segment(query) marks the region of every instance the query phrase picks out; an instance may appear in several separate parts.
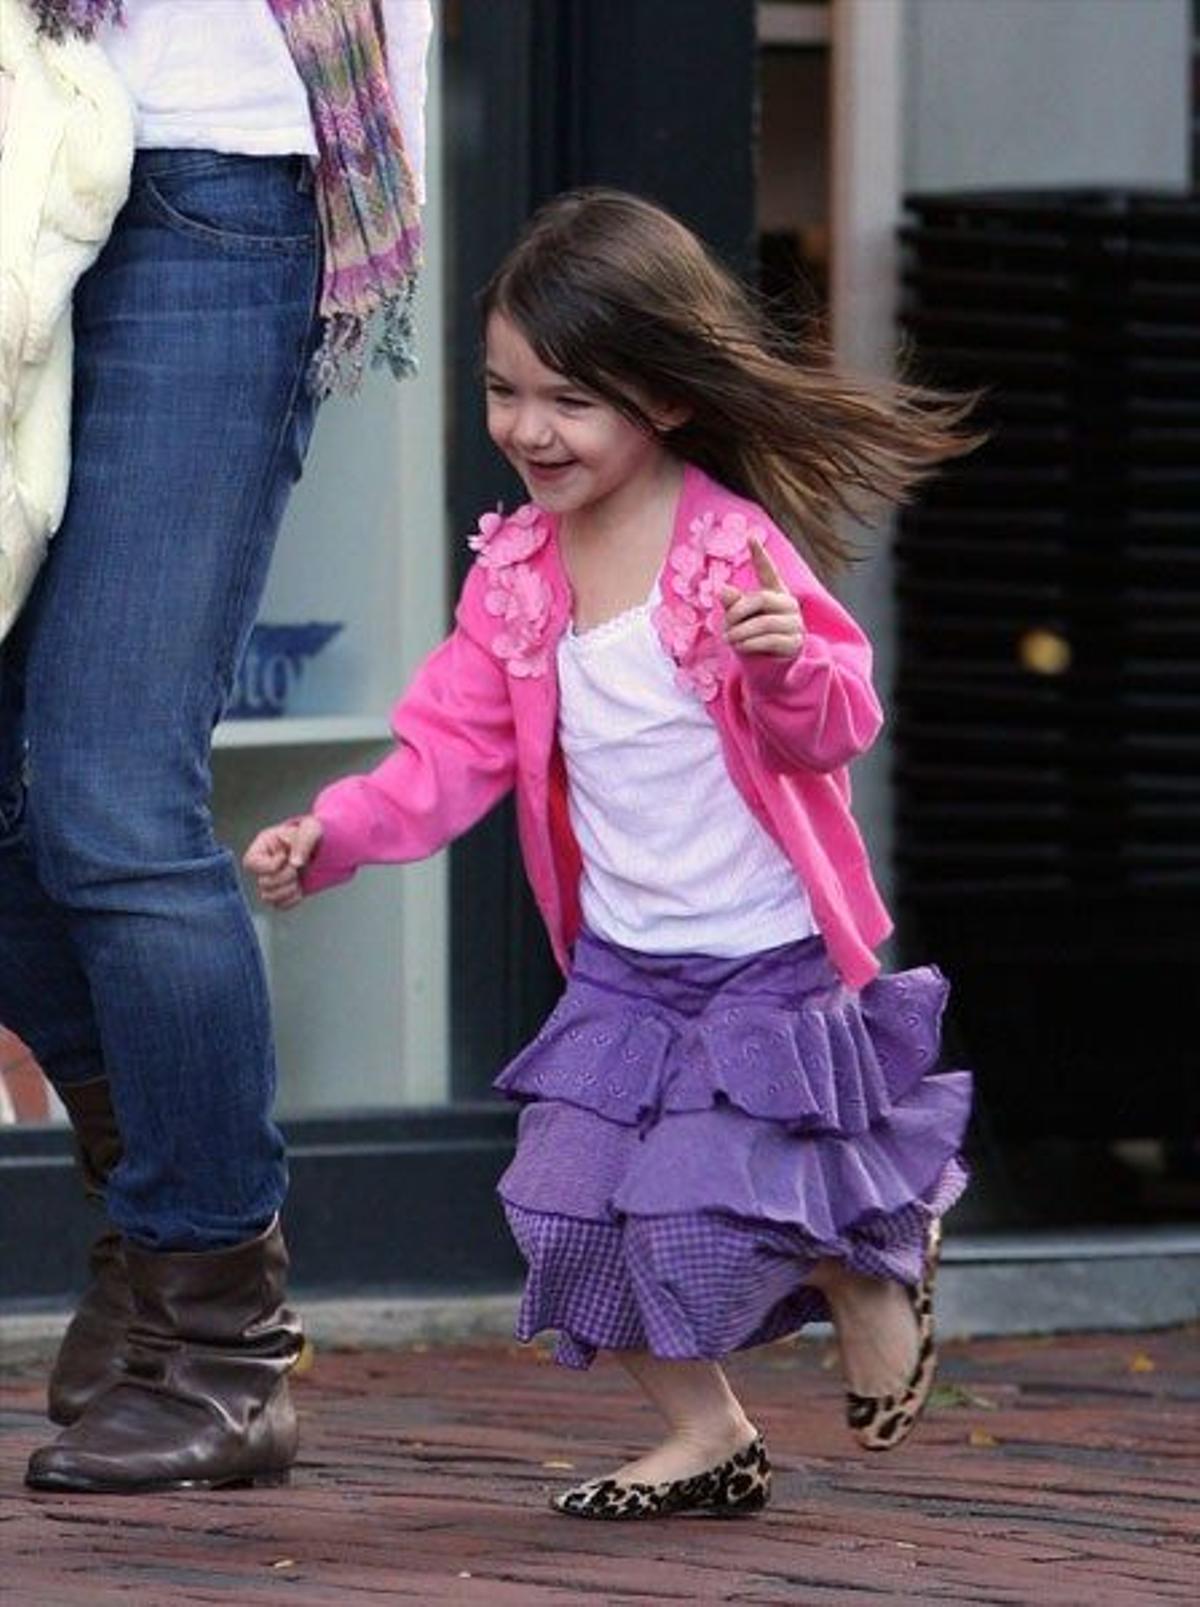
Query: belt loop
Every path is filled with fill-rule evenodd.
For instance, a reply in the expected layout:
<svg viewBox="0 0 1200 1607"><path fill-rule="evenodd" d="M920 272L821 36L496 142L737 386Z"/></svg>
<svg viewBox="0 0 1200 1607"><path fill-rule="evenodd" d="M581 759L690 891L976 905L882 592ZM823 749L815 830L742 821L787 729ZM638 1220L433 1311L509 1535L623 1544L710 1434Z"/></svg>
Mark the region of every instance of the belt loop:
<svg viewBox="0 0 1200 1607"><path fill-rule="evenodd" d="M301 155L296 158L299 165L296 182L296 189L301 193L312 193L314 186L314 175L312 162L308 157Z"/></svg>

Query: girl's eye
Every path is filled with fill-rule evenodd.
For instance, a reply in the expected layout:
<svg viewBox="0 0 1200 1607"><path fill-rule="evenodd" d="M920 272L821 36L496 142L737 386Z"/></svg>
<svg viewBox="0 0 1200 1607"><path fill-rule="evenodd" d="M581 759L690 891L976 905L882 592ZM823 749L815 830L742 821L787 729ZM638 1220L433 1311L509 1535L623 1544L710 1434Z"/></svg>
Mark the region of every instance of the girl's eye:
<svg viewBox="0 0 1200 1607"><path fill-rule="evenodd" d="M488 381L485 385L486 395L502 399L510 398L513 394L512 388L498 381Z"/></svg>
<svg viewBox="0 0 1200 1607"><path fill-rule="evenodd" d="M561 396L559 400L559 405L566 410L574 412L589 408L591 404L587 398L574 396Z"/></svg>

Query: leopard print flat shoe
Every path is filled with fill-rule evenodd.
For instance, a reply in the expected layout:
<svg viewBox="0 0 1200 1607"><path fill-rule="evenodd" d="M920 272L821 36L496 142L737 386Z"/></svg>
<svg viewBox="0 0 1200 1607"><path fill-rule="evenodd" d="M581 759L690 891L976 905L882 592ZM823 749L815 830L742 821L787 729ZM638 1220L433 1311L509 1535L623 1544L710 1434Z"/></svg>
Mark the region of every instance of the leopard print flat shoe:
<svg viewBox="0 0 1200 1607"><path fill-rule="evenodd" d="M889 1450L900 1444L912 1431L927 1401L933 1383L937 1362L933 1315L933 1292L939 1260L941 1237L941 1222L935 1218L930 1221L926 1234L922 1277L916 1288L908 1291L918 1326L918 1345L916 1361L902 1390L877 1397L846 1391L846 1415L848 1424L863 1448L874 1451Z"/></svg>
<svg viewBox="0 0 1200 1607"><path fill-rule="evenodd" d="M622 1483L610 1477L590 1480L551 1498L551 1506L563 1515L598 1520L629 1520L704 1511L719 1516L743 1515L763 1510L769 1500L772 1473L763 1438L759 1435L739 1452L717 1466L688 1478L654 1484L637 1482Z"/></svg>

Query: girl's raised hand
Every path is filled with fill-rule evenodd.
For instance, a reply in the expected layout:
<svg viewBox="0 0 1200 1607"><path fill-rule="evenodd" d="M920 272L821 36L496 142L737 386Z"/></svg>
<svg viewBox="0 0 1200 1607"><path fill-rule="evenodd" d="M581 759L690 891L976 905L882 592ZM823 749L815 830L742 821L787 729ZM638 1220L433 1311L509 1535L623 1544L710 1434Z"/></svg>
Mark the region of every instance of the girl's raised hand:
<svg viewBox="0 0 1200 1607"><path fill-rule="evenodd" d="M320 822L313 814L288 819L259 832L243 855L243 866L255 878L260 899L269 906L282 910L290 908L300 902L304 895L299 873L309 863L321 840L324 831Z"/></svg>
<svg viewBox="0 0 1200 1607"><path fill-rule="evenodd" d="M798 602L787 588L762 544L753 538L749 542L752 562L761 587L757 590L745 592L728 585L721 588L721 601L725 611L725 638L738 653L759 653L791 658L799 653L804 637L803 622Z"/></svg>

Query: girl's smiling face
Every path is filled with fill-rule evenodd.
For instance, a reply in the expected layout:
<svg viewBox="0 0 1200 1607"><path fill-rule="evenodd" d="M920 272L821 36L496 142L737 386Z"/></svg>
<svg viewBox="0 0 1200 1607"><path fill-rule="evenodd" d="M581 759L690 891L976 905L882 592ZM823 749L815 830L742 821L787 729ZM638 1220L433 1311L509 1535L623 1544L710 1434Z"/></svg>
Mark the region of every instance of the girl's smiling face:
<svg viewBox="0 0 1200 1607"><path fill-rule="evenodd" d="M532 499L549 512L560 516L598 510L655 479L667 451L659 437L637 425L611 404L544 364L516 325L501 312L492 312L485 329L487 424L491 439L519 473Z"/></svg>

